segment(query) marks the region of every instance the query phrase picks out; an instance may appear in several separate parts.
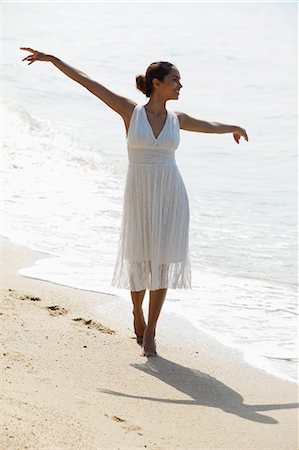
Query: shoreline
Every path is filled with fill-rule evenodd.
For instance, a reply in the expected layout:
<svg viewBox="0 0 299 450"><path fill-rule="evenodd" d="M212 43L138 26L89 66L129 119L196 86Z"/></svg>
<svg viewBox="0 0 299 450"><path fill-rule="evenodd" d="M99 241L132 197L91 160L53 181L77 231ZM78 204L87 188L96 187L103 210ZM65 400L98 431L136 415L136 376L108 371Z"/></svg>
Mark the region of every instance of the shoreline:
<svg viewBox="0 0 299 450"><path fill-rule="evenodd" d="M191 351L204 342L214 347L214 351L220 355L225 354L225 359L231 358L232 363L247 365L281 380L297 384L299 383L299 379L294 379L287 374L280 371L260 356L251 354L247 355L242 349L226 339L226 342L221 342L218 335L213 336L208 330L201 330L188 318L181 315L177 312L167 310L167 304L165 304L158 322L158 327L163 326L163 331L166 335L172 335L172 341L176 339L176 333L173 333L174 321L184 340L179 339L175 344L184 347L186 351ZM125 317L123 325L128 329L131 321L131 299L113 293L74 286L70 284L65 284L58 281L49 280L30 274L30 270L34 267L34 263L38 263L44 259L58 258L56 254L49 253L20 244L12 242L7 236L0 235L0 241L4 241L12 245L16 245L24 248L36 255L32 264L29 264L25 267L20 267L18 271L19 275L26 278L56 285L66 288L74 289L88 293L92 293L110 297L119 319ZM145 318L148 313L148 291L144 300L144 312ZM103 304L99 309L95 306L94 312L97 315L103 311ZM110 304L105 313L111 316L111 308ZM29 268L29 275L25 273ZM120 308L122 312L119 314Z"/></svg>
<svg viewBox="0 0 299 450"><path fill-rule="evenodd" d="M195 331L188 321L162 311L157 328L157 358L141 358L141 349L134 338L131 307L122 297L72 288L49 282L21 276L18 270L48 255L14 244L2 237L1 242L2 278L2 329L4 333L2 366L3 378L3 414L4 426L3 445L10 449L31 448L48 448L67 449L73 446L77 448L142 449L215 449L247 448L297 449L298 394L296 382L286 381L243 362L234 354L203 333L201 342L195 346ZM184 332L183 341L180 333L183 328Z"/></svg>

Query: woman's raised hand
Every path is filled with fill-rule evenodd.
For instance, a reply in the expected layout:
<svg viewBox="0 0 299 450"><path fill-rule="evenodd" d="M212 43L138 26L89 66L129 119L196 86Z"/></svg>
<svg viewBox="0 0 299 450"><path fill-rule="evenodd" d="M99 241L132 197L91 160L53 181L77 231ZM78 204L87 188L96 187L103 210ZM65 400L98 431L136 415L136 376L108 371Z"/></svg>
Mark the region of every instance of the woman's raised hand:
<svg viewBox="0 0 299 450"><path fill-rule="evenodd" d="M30 48L21 47L20 49L23 50L31 52L32 54L29 55L23 59L21 60L24 61L29 61L28 65L29 65L36 61L50 61L51 59L51 55L46 54Z"/></svg>
<svg viewBox="0 0 299 450"><path fill-rule="evenodd" d="M239 144L239 141L241 137L242 135L246 141L248 141L248 137L245 129L241 128L242 127L237 127L236 131L233 134L233 136L236 142Z"/></svg>

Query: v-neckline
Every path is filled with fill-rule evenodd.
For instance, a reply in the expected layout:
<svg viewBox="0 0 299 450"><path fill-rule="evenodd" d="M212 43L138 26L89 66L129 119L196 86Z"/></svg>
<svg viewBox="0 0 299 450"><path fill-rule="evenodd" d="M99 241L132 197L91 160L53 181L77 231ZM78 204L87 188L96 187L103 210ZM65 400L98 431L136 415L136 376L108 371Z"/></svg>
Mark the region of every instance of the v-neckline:
<svg viewBox="0 0 299 450"><path fill-rule="evenodd" d="M169 114L167 110L166 111L167 113L165 121L163 126L157 137L155 135L152 127L148 118L147 113L145 107L145 105L142 105L144 111L145 117L150 129L153 136L156 141L158 140L165 128L168 120Z"/></svg>

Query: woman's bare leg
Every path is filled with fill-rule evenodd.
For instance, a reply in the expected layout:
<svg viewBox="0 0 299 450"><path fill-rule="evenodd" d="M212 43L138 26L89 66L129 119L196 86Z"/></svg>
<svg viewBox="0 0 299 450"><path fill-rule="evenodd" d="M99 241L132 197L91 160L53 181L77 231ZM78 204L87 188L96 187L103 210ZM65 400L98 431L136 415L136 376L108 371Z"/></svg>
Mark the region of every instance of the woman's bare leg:
<svg viewBox="0 0 299 450"><path fill-rule="evenodd" d="M162 307L166 296L167 289L161 289L154 291L150 291L149 311L148 316L148 324L144 332L143 338L144 356L152 356L156 355L156 348L154 338L155 336L156 326L160 313Z"/></svg>
<svg viewBox="0 0 299 450"><path fill-rule="evenodd" d="M142 337L144 333L144 331L146 327L146 323L143 314L142 305L146 290L141 290L143 291L131 291L131 296L133 304L134 326L134 330L137 337Z"/></svg>

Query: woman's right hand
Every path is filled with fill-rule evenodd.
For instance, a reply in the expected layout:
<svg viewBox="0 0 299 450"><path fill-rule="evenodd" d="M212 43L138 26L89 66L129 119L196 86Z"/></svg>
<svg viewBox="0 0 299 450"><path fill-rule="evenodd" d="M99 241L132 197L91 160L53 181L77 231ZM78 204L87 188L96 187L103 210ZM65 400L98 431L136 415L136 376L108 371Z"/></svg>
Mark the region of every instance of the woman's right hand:
<svg viewBox="0 0 299 450"><path fill-rule="evenodd" d="M25 57L22 61L29 61L28 65L36 61L49 61L63 73L70 78L81 85L105 103L112 109L122 116L122 117L125 122L126 128L128 128L131 115L137 103L121 95L119 95L108 89L106 87L90 78L87 74L67 64L60 59L53 55L46 54L26 47L20 47L20 49L30 52L31 54Z"/></svg>
<svg viewBox="0 0 299 450"><path fill-rule="evenodd" d="M29 65L36 61L50 61L51 59L51 55L46 54L30 48L21 47L21 48L19 49L28 51L32 53L21 60L24 61L29 61L28 65Z"/></svg>

